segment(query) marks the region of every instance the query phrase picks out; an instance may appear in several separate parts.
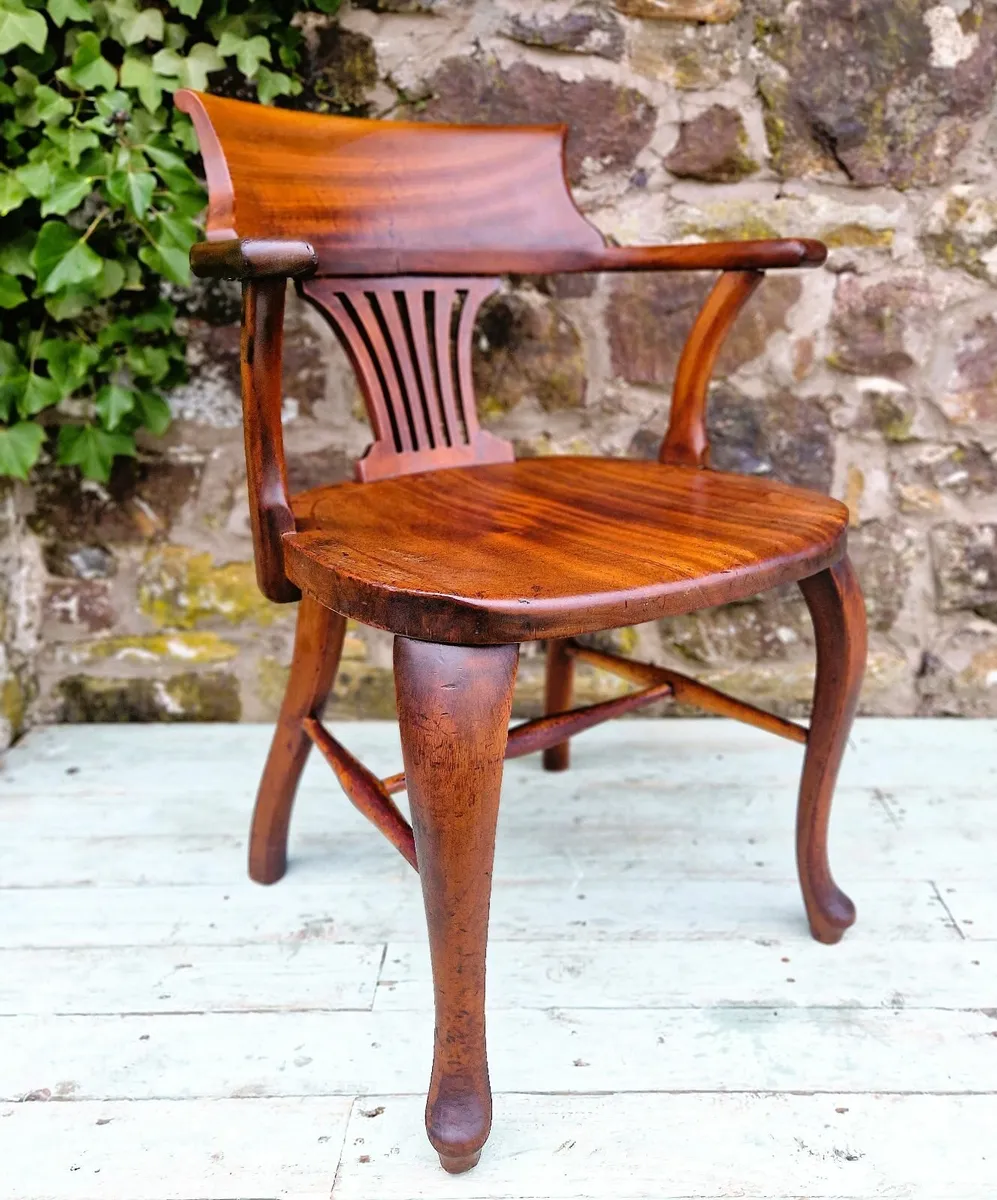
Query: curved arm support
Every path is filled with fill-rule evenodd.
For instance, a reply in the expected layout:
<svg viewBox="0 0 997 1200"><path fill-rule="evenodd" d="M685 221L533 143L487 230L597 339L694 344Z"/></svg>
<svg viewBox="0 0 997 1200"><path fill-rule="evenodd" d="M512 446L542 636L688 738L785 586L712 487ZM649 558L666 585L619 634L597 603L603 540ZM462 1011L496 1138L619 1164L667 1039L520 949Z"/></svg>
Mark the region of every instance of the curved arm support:
<svg viewBox="0 0 997 1200"><path fill-rule="evenodd" d="M717 356L736 318L764 277L761 271L724 271L704 303L686 342L676 370L669 424L659 456L659 461L671 465L707 467L709 458L709 445L705 422L708 388Z"/></svg>
<svg viewBox="0 0 997 1200"><path fill-rule="evenodd" d="M281 393L283 321L287 280L282 277L244 283L241 359L243 417L249 501L257 579L261 591L270 600L281 603L300 599L300 590L286 578L283 560L282 535L295 529L288 495L281 423Z"/></svg>
<svg viewBox="0 0 997 1200"><path fill-rule="evenodd" d="M821 242L813 239L795 238L652 246L605 246L595 257L595 262L582 269L605 271L632 271L715 270L734 271L816 267L823 264L827 256L827 247Z"/></svg>

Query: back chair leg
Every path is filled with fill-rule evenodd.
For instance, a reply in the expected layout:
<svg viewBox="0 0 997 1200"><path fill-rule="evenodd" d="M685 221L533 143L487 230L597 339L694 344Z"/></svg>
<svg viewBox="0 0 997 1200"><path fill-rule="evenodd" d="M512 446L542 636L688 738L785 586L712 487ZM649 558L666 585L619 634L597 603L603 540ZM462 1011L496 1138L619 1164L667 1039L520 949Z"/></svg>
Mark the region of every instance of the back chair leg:
<svg viewBox="0 0 997 1200"><path fill-rule="evenodd" d="M260 884L272 884L284 876L290 816L299 780L312 744L301 725L305 717L320 717L335 677L342 650L346 619L306 595L300 601L290 674L276 729L259 788L251 826L249 860L249 876Z"/></svg>
<svg viewBox="0 0 997 1200"><path fill-rule="evenodd" d="M856 918L853 902L837 887L830 870L827 847L830 807L837 776L858 700L866 662L867 643L866 614L861 591L851 563L845 556L836 565L799 583L813 622L816 638L816 675L811 723L802 775L797 818L797 864L811 932L817 941L835 944Z"/></svg>
<svg viewBox="0 0 997 1200"><path fill-rule="evenodd" d="M518 657L518 645L476 647L445 646L396 637L394 655L397 698L405 770L429 932L436 1014L434 1060L426 1112L427 1133L445 1169L454 1174L474 1167L490 1131L492 1106L485 1041L484 986L487 931L498 804Z"/></svg>
<svg viewBox="0 0 997 1200"><path fill-rule="evenodd" d="M574 658L566 652L567 638L548 641L547 652L545 686L545 715L567 711L572 707L574 676ZM570 742L566 740L543 751L543 768L548 771L560 771L568 768L570 761Z"/></svg>

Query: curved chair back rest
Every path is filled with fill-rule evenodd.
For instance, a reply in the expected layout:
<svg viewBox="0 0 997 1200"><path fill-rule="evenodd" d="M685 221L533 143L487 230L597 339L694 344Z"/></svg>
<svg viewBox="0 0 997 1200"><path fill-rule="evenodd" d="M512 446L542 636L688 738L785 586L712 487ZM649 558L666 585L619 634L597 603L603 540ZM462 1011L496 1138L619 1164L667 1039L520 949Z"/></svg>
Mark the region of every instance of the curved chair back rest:
<svg viewBox="0 0 997 1200"><path fill-rule="evenodd" d="M603 250L604 238L576 209L564 177L564 126L508 127L438 125L326 116L255 105L184 90L176 94L177 105L192 116L199 139L210 192L208 239L257 238L306 240L316 249L319 275L495 274L575 269Z"/></svg>

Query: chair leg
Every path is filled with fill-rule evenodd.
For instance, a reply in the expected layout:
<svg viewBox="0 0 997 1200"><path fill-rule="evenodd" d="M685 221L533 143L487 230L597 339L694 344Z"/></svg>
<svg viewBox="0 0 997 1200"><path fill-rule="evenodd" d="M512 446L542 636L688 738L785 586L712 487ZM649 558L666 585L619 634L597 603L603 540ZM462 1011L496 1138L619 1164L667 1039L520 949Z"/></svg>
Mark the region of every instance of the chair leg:
<svg viewBox="0 0 997 1200"><path fill-rule="evenodd" d="M866 662L867 640L865 607L854 569L846 556L834 566L799 583L810 612L816 635L816 675L811 723L801 781L797 820L797 862L806 909L813 938L827 944L837 943L856 917L853 902L835 884L828 861L827 844L830 807L838 772L857 704Z"/></svg>
<svg viewBox="0 0 997 1200"><path fill-rule="evenodd" d="M485 957L496 822L509 719L518 660L518 645L467 647L439 645L396 637L394 652L396 686L404 763L429 932L436 1014L434 1060L426 1112L427 1133L447 1172L458 1173L474 1167L490 1131L492 1106L486 1054L484 1004Z"/></svg>
<svg viewBox="0 0 997 1200"><path fill-rule="evenodd" d="M575 663L573 657L566 653L566 638L549 641L547 648L545 688L545 715L567 711L572 707ZM548 771L561 771L568 768L570 761L570 741L566 740L545 750L542 759L544 769Z"/></svg>
<svg viewBox="0 0 997 1200"><path fill-rule="evenodd" d="M301 721L306 717L320 717L334 680L342 649L346 622L344 617L326 608L305 594L299 604L294 648L290 674L276 729L257 795L250 834L249 875L256 883L273 884L285 874L287 841L291 812L299 780L312 744L303 730Z"/></svg>

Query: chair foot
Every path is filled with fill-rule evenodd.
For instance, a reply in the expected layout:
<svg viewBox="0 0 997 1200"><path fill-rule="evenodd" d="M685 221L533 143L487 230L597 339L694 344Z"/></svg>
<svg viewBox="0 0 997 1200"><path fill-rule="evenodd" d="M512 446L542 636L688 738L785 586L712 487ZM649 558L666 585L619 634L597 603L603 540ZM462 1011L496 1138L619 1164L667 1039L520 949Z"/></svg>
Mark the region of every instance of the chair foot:
<svg viewBox="0 0 997 1200"><path fill-rule="evenodd" d="M567 639L557 639L549 642L547 648L544 715L568 711L572 705L575 662L573 657L566 652ZM545 771L564 771L570 766L570 741L565 741L543 751L542 762Z"/></svg>
<svg viewBox="0 0 997 1200"><path fill-rule="evenodd" d="M251 826L249 852L249 876L255 882L268 885L276 882L285 874L288 832L293 804L300 777L311 748L311 741L303 730L302 719L307 716L320 716L333 682L340 658L345 630L345 618L325 608L309 596L304 596L299 605L294 650L288 683L278 722L257 795Z"/></svg>
<svg viewBox="0 0 997 1200"><path fill-rule="evenodd" d="M833 567L799 583L815 628L817 664L812 715L801 781L797 820L797 864L811 933L818 942L836 944L855 919L855 905L836 884L831 873L827 850L830 809L836 780L857 704L866 662L867 636L864 602L853 568L846 556Z"/></svg>
<svg viewBox="0 0 997 1200"><path fill-rule="evenodd" d="M481 1156L481 1149L469 1155L454 1157L450 1157L441 1153L439 1154L440 1162L444 1170L450 1174L459 1174L469 1171L478 1164Z"/></svg>
<svg viewBox="0 0 997 1200"><path fill-rule="evenodd" d="M492 1109L485 1036L485 960L496 825L508 726L519 651L517 644L469 648L434 644L396 637L394 648L395 678L405 771L429 933L436 1015L434 1057L426 1111L426 1130L445 1170L455 1174L472 1168L490 1132Z"/></svg>

